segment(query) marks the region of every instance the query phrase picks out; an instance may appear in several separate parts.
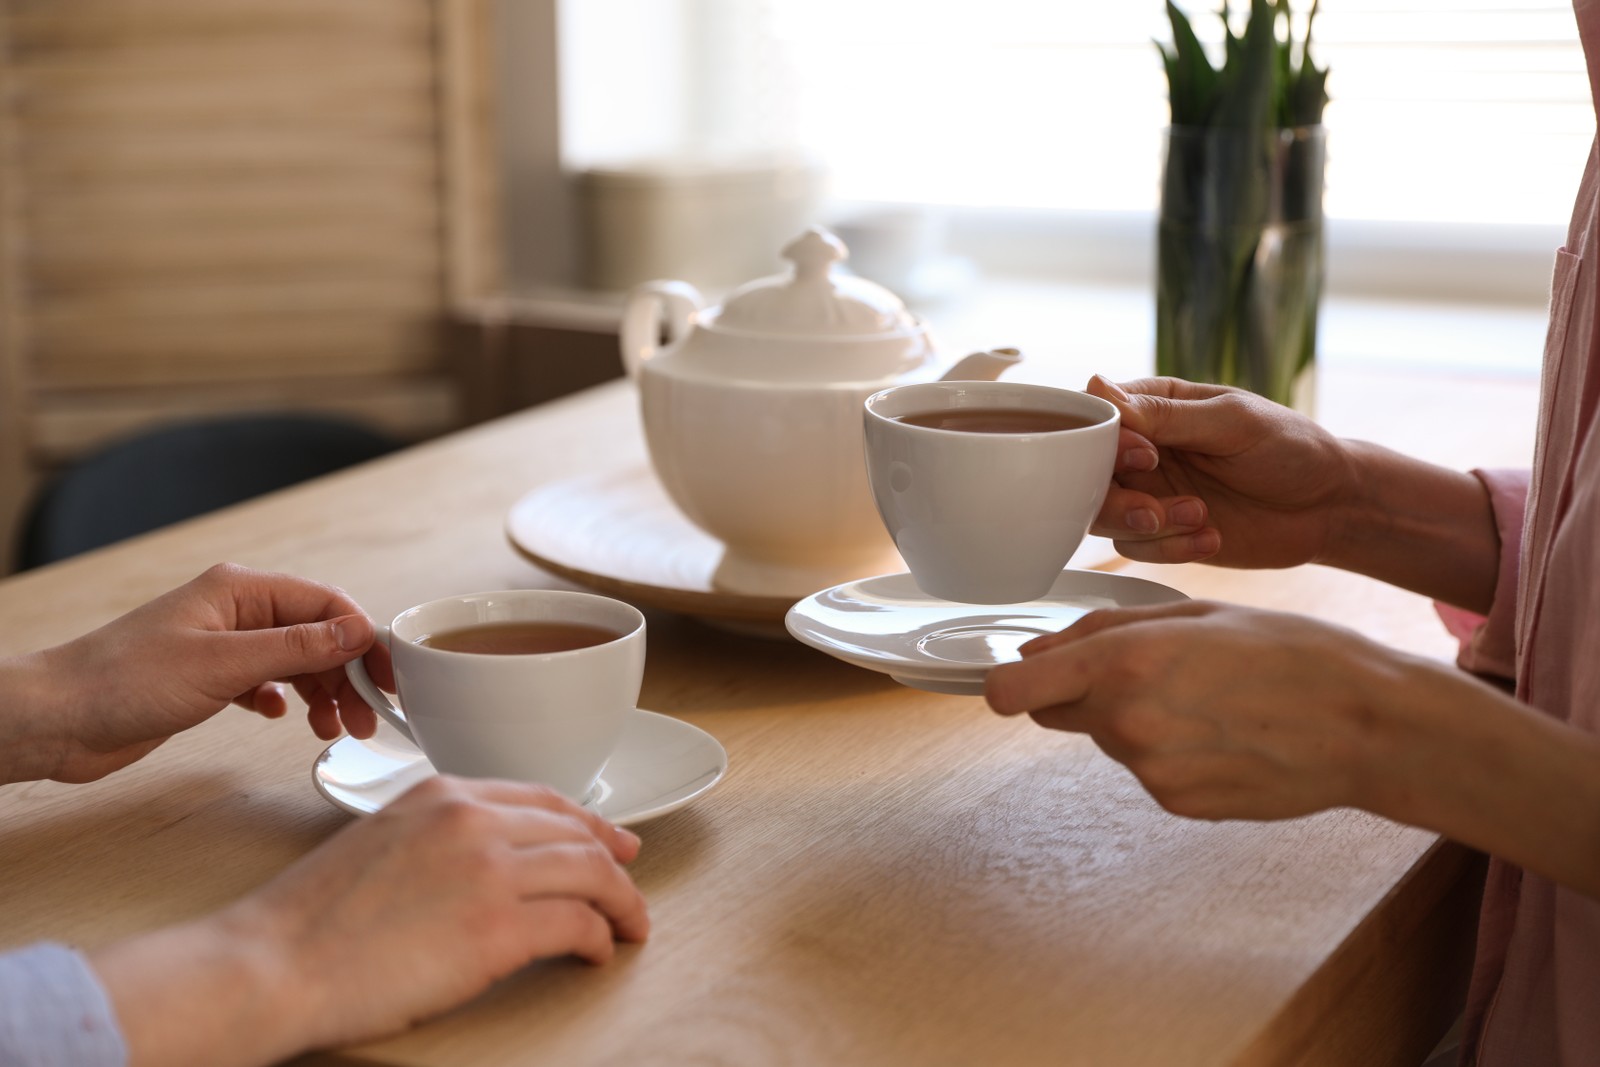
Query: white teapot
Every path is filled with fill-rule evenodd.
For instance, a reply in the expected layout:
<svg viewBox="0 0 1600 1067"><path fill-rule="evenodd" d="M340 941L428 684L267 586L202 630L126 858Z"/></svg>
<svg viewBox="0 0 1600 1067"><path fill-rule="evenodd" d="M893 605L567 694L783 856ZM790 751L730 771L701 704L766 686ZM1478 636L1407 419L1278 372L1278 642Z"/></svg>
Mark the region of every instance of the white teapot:
<svg viewBox="0 0 1600 1067"><path fill-rule="evenodd" d="M733 291L720 306L708 306L692 284L660 280L637 286L628 297L620 334L624 366L639 386L645 435L654 468L671 498L690 520L727 547L712 584L733 592L802 597L830 585L901 566L868 489L863 448L863 403L870 394L889 385L940 378L930 332L893 293L864 279L833 273L833 265L849 254L837 236L814 227L783 248L793 273L755 280ZM966 356L941 375L950 380L992 380L1021 357L1012 349Z"/></svg>

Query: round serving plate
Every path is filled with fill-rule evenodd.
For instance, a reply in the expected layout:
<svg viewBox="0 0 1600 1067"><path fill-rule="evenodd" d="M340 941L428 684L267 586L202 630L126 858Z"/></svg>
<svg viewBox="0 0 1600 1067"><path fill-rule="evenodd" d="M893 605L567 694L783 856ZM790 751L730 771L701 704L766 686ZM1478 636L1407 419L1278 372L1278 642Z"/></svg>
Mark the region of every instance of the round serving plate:
<svg viewBox="0 0 1600 1067"><path fill-rule="evenodd" d="M802 597L774 590L771 594L737 592L715 587L712 578L722 557L723 544L693 525L675 506L647 463L547 483L522 496L509 511L506 530L511 546L528 561L568 581L639 606L684 614L773 636L784 636L783 623L789 608ZM1114 564L1119 559L1109 541L1091 536L1071 561L1075 568L1095 568ZM856 576L866 578L904 568L894 555L878 570Z"/></svg>

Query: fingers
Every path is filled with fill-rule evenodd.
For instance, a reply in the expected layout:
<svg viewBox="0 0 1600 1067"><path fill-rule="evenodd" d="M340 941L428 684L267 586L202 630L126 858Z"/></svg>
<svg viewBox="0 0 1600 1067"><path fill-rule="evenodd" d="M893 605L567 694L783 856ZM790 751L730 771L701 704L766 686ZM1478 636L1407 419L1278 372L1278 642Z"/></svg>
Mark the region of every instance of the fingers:
<svg viewBox="0 0 1600 1067"><path fill-rule="evenodd" d="M315 736L321 740L330 741L337 739L343 731L340 721L338 708L331 700L320 699L314 703L308 704L308 722Z"/></svg>
<svg viewBox="0 0 1600 1067"><path fill-rule="evenodd" d="M1230 387L1197 384L1170 378L1140 379L1120 386L1096 374L1085 390L1118 406L1122 427L1133 436L1121 439L1130 443L1138 438L1161 447L1193 450L1213 455L1233 455L1248 447L1259 435L1250 414L1259 403L1248 394Z"/></svg>
<svg viewBox="0 0 1600 1067"><path fill-rule="evenodd" d="M472 781L470 788L475 796L487 802L503 806L511 820L510 838L514 844L525 845L541 840L581 841L584 835L605 845L618 862L628 862L635 858L640 848L639 838L628 830L613 825L596 813L573 802L547 786L500 780L485 779ZM565 820L565 826L554 823L552 817Z"/></svg>
<svg viewBox="0 0 1600 1067"><path fill-rule="evenodd" d="M1063 704L1045 707L1027 712L1028 717L1041 727L1062 732L1089 733L1089 724L1085 715L1078 704Z"/></svg>
<svg viewBox="0 0 1600 1067"><path fill-rule="evenodd" d="M1202 400L1239 392L1237 388L1223 385L1195 382L1175 377L1149 377L1134 379L1119 384L1097 374L1091 377L1085 391L1114 403L1131 401L1134 395L1156 396L1171 399Z"/></svg>
<svg viewBox="0 0 1600 1067"><path fill-rule="evenodd" d="M1036 638L1022 645L1018 651L1026 658L1116 627L1158 619L1184 616L1196 617L1213 613L1218 609L1213 601L1187 600L1174 603L1117 609L1103 609L1088 613L1061 631Z"/></svg>
<svg viewBox="0 0 1600 1067"><path fill-rule="evenodd" d="M323 689L329 693L338 705L341 719L352 736L363 738L371 737L376 731L378 718L374 709L369 706L344 669L320 673L317 677ZM382 644L374 642L364 655L363 661L374 684L384 691L393 693L396 689L390 652Z"/></svg>
<svg viewBox="0 0 1600 1067"><path fill-rule="evenodd" d="M354 703L340 701L338 708L338 719L345 732L355 738L364 740L372 738L377 733L378 715L357 698Z"/></svg>
<svg viewBox="0 0 1600 1067"><path fill-rule="evenodd" d="M377 731L378 716L356 689L343 669L303 677L296 680L296 686L306 698L309 707L314 702L329 709L328 720L336 734L341 724L352 737L363 739L371 738ZM385 682L373 681L381 687L391 692L396 688L391 678Z"/></svg>
<svg viewBox="0 0 1600 1067"><path fill-rule="evenodd" d="M1158 497L1113 483L1091 529L1095 535L1118 540L1156 538L1197 531L1206 525L1209 510L1200 498L1191 496Z"/></svg>
<svg viewBox="0 0 1600 1067"><path fill-rule="evenodd" d="M1220 532L1214 528L1208 527L1190 534L1177 534L1149 540L1133 540L1113 537L1114 546L1120 555L1137 562L1171 564L1198 562L1211 558L1221 551L1222 541Z"/></svg>
<svg viewBox="0 0 1600 1067"><path fill-rule="evenodd" d="M378 687L392 693L395 689L392 657L389 649L381 643L373 643L363 654L363 662L368 671L369 676ZM341 685L348 685L348 677L342 672L334 672L334 680Z"/></svg>
<svg viewBox="0 0 1600 1067"><path fill-rule="evenodd" d="M501 831L512 844L527 846L542 841L566 841L583 840L584 835L605 845L620 863L634 860L641 845L638 837L625 829L616 827L596 813L572 801L548 786L500 779L463 779L441 774L418 784L389 805L397 811L462 800L486 806L503 819Z"/></svg>
<svg viewBox="0 0 1600 1067"><path fill-rule="evenodd" d="M358 655L372 643L375 631L372 622L364 615L357 613L323 621L262 629L249 629L216 634L215 639L221 651L219 659L234 675L236 691L240 691L268 680L311 674L336 668Z"/></svg>
<svg viewBox="0 0 1600 1067"><path fill-rule="evenodd" d="M574 897L587 901L605 917L609 925L607 940L613 935L627 941L644 941L649 932L649 922L645 900L626 873L603 845L592 839L586 842L566 842L519 850L516 854L514 876L518 892L526 899Z"/></svg>
<svg viewBox="0 0 1600 1067"><path fill-rule="evenodd" d="M543 898L531 902L522 910L523 928L523 956L528 959L570 954L596 965L609 962L615 953L615 941L612 926L608 919L587 902L570 898Z"/></svg>
<svg viewBox="0 0 1600 1067"><path fill-rule="evenodd" d="M288 706L281 686L274 682L267 682L241 693L233 699L232 703L269 719L282 718L287 712Z"/></svg>
<svg viewBox="0 0 1600 1067"><path fill-rule="evenodd" d="M985 681L985 697L990 706L1001 715L1011 716L1060 704L1071 704L1083 698L1090 691L1094 675L1094 665L1076 644L1068 644L1016 662L1001 664L990 670Z"/></svg>
<svg viewBox="0 0 1600 1067"><path fill-rule="evenodd" d="M347 615L362 615L361 608L344 592L330 585L291 575L256 570L235 564L223 563L210 568L197 581L222 587L231 603L234 615L230 625L236 629L268 629L303 623L333 620Z"/></svg>
<svg viewBox="0 0 1600 1067"><path fill-rule="evenodd" d="M1057 634L1041 636L1022 646L1022 660L995 666L986 677L985 696L991 707L1001 715L1032 714L1044 725L1054 724L1071 711L1071 705L1087 700L1098 685L1109 678L1113 687L1125 686L1128 663L1137 661L1127 655L1139 647L1107 636L1109 632L1168 619L1203 616L1219 611L1219 605L1205 601L1184 601L1176 603L1092 612ZM1134 666L1140 678L1151 677L1148 667ZM1153 635L1134 638L1135 642L1154 639Z"/></svg>
<svg viewBox="0 0 1600 1067"><path fill-rule="evenodd" d="M1205 525L1210 515L1203 501L1189 496L1159 498L1113 484L1090 532L1112 540L1120 554L1135 561L1155 563L1176 563L1195 562L1215 556L1221 549L1221 536L1218 529Z"/></svg>
<svg viewBox="0 0 1600 1067"><path fill-rule="evenodd" d="M1119 427L1119 438L1115 468L1115 473L1141 473L1154 470L1159 464L1159 454L1155 445L1142 435L1125 427Z"/></svg>
<svg viewBox="0 0 1600 1067"><path fill-rule="evenodd" d="M557 939L537 955L570 950L596 963L610 958L612 937L641 942L650 932L646 903L620 864L638 855L638 837L611 824L547 787L503 780L465 780L441 775L414 787L390 806L396 816L426 812L437 819L434 832L450 831L453 836L500 842L511 851L511 889L522 899L536 902L578 899L584 909L603 918L598 929L582 914L564 906L556 915L556 927L535 935Z"/></svg>
<svg viewBox="0 0 1600 1067"><path fill-rule="evenodd" d="M308 708L310 722L316 735L328 741L337 737L341 730L358 739L368 739L376 733L379 718L354 686L343 667L311 674L300 675L289 680ZM380 688L390 692L395 690L391 659L387 649L375 642L365 655L369 674Z"/></svg>
<svg viewBox="0 0 1600 1067"><path fill-rule="evenodd" d="M361 699L344 674L343 665L371 645L376 631L366 615L354 614L320 622L266 629L233 632L216 635L225 650L224 661L231 664L235 680L253 688L246 690L252 703L270 690L256 680L262 677L288 679L308 707L308 720L316 736L328 741L341 735L341 722L352 736L365 739L376 733L376 717ZM276 695L263 698L278 709L274 714L262 706L254 709L275 718L286 710L281 691L271 686ZM383 672L393 684L387 653L382 658Z"/></svg>
<svg viewBox="0 0 1600 1067"><path fill-rule="evenodd" d="M378 716L363 704L355 705L341 704L323 695L318 695L314 702L308 703L308 724L316 737L323 740L334 740L345 734L359 740L369 740L376 735L378 727Z"/></svg>

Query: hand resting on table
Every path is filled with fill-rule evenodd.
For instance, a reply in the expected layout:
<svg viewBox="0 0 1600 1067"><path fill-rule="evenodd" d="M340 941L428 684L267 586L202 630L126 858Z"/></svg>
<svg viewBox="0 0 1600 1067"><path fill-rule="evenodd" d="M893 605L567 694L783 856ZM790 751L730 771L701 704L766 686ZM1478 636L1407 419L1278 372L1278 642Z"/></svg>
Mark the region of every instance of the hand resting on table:
<svg viewBox="0 0 1600 1067"><path fill-rule="evenodd" d="M107 991L133 1065L249 1067L313 1049L383 1036L460 1003L533 959L570 953L597 964L612 958L615 940L642 941L650 929L644 901L622 866L638 854L638 838L541 786L437 777L418 785L379 813L347 826L264 886L218 912L97 949L88 958ZM306 702L313 732L325 739L337 736L341 723L356 736L371 736L376 718L348 684L342 665L364 653L378 683L392 689L390 662L364 612L340 590L313 581L224 564L71 643L0 661L0 783L47 777L74 783L100 778L143 757L179 731L196 726L233 703L274 719L288 711L284 682ZM83 1006L63 1003L59 1018L38 1020L37 1026L76 1026Z"/></svg>

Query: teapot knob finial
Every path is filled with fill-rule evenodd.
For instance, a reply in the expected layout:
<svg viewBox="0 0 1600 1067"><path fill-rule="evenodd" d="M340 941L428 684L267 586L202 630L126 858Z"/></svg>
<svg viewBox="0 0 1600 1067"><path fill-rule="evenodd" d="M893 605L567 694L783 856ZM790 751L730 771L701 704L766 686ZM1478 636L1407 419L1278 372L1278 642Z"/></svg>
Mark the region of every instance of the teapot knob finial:
<svg viewBox="0 0 1600 1067"><path fill-rule="evenodd" d="M803 282L826 279L833 264L847 258L848 250L844 244L835 234L820 226L813 226L783 248L781 254L795 264L796 281Z"/></svg>

